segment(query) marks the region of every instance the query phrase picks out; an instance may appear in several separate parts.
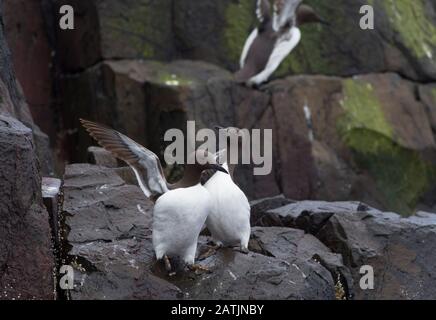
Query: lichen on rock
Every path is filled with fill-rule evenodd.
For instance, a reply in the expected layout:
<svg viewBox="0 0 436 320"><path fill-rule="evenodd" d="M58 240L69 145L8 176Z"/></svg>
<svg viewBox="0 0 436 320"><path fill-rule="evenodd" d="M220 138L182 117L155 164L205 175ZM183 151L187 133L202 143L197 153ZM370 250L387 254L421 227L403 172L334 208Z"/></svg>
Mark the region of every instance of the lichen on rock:
<svg viewBox="0 0 436 320"><path fill-rule="evenodd" d="M254 1L246 0L242 0L234 3L229 3L226 8L225 12L226 26L223 34L225 46L231 59L236 62L238 61L247 37L252 30L249 30L255 26L255 10Z"/></svg>
<svg viewBox="0 0 436 320"><path fill-rule="evenodd" d="M344 91L344 99L342 102L342 107L346 113L346 117L341 125L341 130L349 131L356 128L365 128L382 134L389 138L392 137L392 129L385 118L382 107L374 91L374 89L371 83L358 82L353 79L348 79L343 81Z"/></svg>
<svg viewBox="0 0 436 320"><path fill-rule="evenodd" d="M385 10L395 31L399 34L406 47L418 58L427 58L431 60L436 53L436 26L427 18L426 11L426 5L425 1L419 0L384 0L382 3Z"/></svg>
<svg viewBox="0 0 436 320"><path fill-rule="evenodd" d="M343 82L344 99L342 103L344 114L338 121L337 126L338 131L346 146L352 150L355 163L360 169L368 171L374 180L384 202L391 210L409 216L414 210L421 196L427 192L436 173L436 167L425 160L419 152L400 145L396 140L392 126L386 118L381 104L371 83L357 81L348 79Z"/></svg>

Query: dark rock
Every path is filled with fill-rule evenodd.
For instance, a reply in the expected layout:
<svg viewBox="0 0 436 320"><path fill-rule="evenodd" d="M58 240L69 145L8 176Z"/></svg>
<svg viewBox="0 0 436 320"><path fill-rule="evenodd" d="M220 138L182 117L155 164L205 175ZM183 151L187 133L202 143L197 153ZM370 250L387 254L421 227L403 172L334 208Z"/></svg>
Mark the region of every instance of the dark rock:
<svg viewBox="0 0 436 320"><path fill-rule="evenodd" d="M16 118L26 126L32 129L33 133L33 139L40 164L42 173L49 175L53 173L53 165L48 136L42 132L34 122L21 87L16 77L6 36L7 30L4 30L4 14L10 13L11 7L17 2L7 1L4 6L0 5L0 65L2 66L0 69L0 112L8 114ZM26 42L25 46L29 45ZM17 9L16 11L22 11Z"/></svg>
<svg viewBox="0 0 436 320"><path fill-rule="evenodd" d="M172 17L171 0L152 1L146 0L130 0L124 1L110 0L106 1L98 0L85 1L77 0L72 1L60 0L54 0L55 6L54 12L58 13L61 6L67 4L73 6L75 13L75 29L66 32L57 27L57 51L60 57L62 70L69 72L82 70L90 67L103 60L110 59L167 59L171 57L173 50L172 31L171 27Z"/></svg>
<svg viewBox="0 0 436 320"><path fill-rule="evenodd" d="M230 84L228 72L211 65L200 62L192 62L180 61L169 64L131 60L121 61L107 61L79 75L63 79L61 86L65 103L64 108L64 118L70 119L66 124L66 130L77 130L79 126L78 118L92 119L110 126L122 132L160 155L165 131L169 128L183 128L186 132L186 120L196 120L197 128L201 128L218 123L232 123L230 98L220 94L223 88L228 88ZM85 161L87 144L95 144L83 130L69 137L67 144L71 146L70 151L73 161ZM81 95L77 97L76 90L80 87ZM100 97L95 100L96 94Z"/></svg>
<svg viewBox="0 0 436 320"><path fill-rule="evenodd" d="M70 293L72 299L165 299L169 298L212 299L335 299L335 283L332 276L333 273L312 259L313 255L333 255L322 244L313 237L297 230L268 228L263 230L259 229L254 232L254 248L263 246L264 250L246 255L230 249L221 249L215 254L200 263L210 267L212 273L199 275L188 272L181 273L176 277L168 279L155 262L151 239L151 202L147 201L138 187L125 184L113 169L89 165L72 165L67 167L64 185L64 218L66 230L65 245L67 251L67 260L75 269L75 288ZM199 251L207 249L207 238L202 237ZM282 233L290 235L284 243L278 243ZM295 246L302 250L292 250ZM342 267L338 259L338 268ZM280 246L282 251L277 253Z"/></svg>
<svg viewBox="0 0 436 320"><path fill-rule="evenodd" d="M234 1L230 0L215 1L211 0L197 1L184 0L172 1L120 1L110 0L74 1L56 0L56 14L60 5L67 3L73 5L76 11L76 29L72 32L58 31L58 46L64 70L82 70L102 60L115 58L122 59L139 58L165 60L176 58L203 60L234 70L238 68L239 58L248 35L258 24L255 14L255 1L247 0ZM431 0L398 3L394 1L387 1L374 4L376 30L362 30L359 25L361 17L360 8L368 3L362 0L351 2L344 0L321 1L317 0L308 0L307 4L312 5L322 17L332 23L330 28L313 24L302 27L302 41L293 54L286 59L276 75L303 74L320 74L346 76L371 73L396 72L410 78L423 80L436 79L436 66L434 62L436 43L434 37L436 14Z"/></svg>
<svg viewBox="0 0 436 320"><path fill-rule="evenodd" d="M252 236L250 242L250 249L263 254L286 260L292 264L297 257L310 263L316 262L329 271L335 284L337 299L347 299L353 297L353 281L349 269L345 266L341 255L334 253L311 234L307 234L302 230L278 227L261 228L255 227L252 231ZM327 278L324 268L319 268L317 272ZM343 289L342 294L338 289Z"/></svg>
<svg viewBox="0 0 436 320"><path fill-rule="evenodd" d="M310 235L305 235L303 231L286 228L254 228L251 241L249 245L250 253L244 254L229 248L221 248L213 255L199 262L210 270L210 273L195 275L188 273L180 274L176 277L168 280L175 284L185 293L185 297L191 299L273 299L286 300L335 299L336 289L336 283L333 277L340 274L339 269L348 275L347 269L342 265L340 255L335 255L314 237ZM338 263L338 268L332 267L331 271L322 265L318 256L328 257ZM201 236L199 250L200 254L209 248L206 244L207 238Z"/></svg>
<svg viewBox="0 0 436 320"><path fill-rule="evenodd" d="M278 226L289 226L301 229L312 234L333 252L342 255L345 268L337 263L337 259L324 255L319 255L319 260L328 270L335 270L335 265L341 268L344 279L354 278L343 283L354 283L353 287L348 286L348 292L354 292L354 299L426 299L435 296L434 287L436 273L435 262L431 260L431 252L434 248L432 239L436 237L436 214L420 212L408 218L403 218L397 214L379 211L359 202L345 202L331 203L315 201L304 201L289 204L281 208L273 209L263 214L273 216L270 221L279 221ZM365 265L374 267L375 283L375 290L362 290L359 285L361 277L360 268ZM277 244L281 248L280 244L286 238L282 238L271 243ZM347 274L347 267L351 271L351 275ZM267 251L274 250L267 247Z"/></svg>
<svg viewBox="0 0 436 320"><path fill-rule="evenodd" d="M110 168L114 168L118 167L118 162L117 160L110 152L103 148L97 147L89 147L88 150L88 161L89 163Z"/></svg>
<svg viewBox="0 0 436 320"><path fill-rule="evenodd" d="M190 279L186 276L179 280L173 280L185 293L186 297L192 299L210 299L255 300L259 299L276 300L303 300L316 299L320 300L335 299L334 283L329 272L315 262L311 263L297 258L291 263L283 259L278 259L255 253L243 254L230 249L221 249L213 256L201 262L210 269L212 273L193 277Z"/></svg>
<svg viewBox="0 0 436 320"><path fill-rule="evenodd" d="M278 218L273 215L266 214L269 210L279 208L294 202L291 200L287 199L282 195L274 197L266 198L259 200L252 201L250 204L251 206L251 213L250 218L252 226L280 226L281 222L275 218Z"/></svg>
<svg viewBox="0 0 436 320"><path fill-rule="evenodd" d="M422 100L426 107L428 116L431 122L432 129L434 134L436 134L436 85L432 84L428 85L424 85L419 87L419 96L421 100Z"/></svg>
<svg viewBox="0 0 436 320"><path fill-rule="evenodd" d="M95 242L80 244L75 244L70 252L72 260L72 264L75 269L75 289L70 291L72 300L132 300L165 299L177 299L183 297L182 293L177 287L162 279L150 273L150 266L153 257L149 255L152 251L146 250L144 241L136 239L125 239L112 242Z"/></svg>
<svg viewBox="0 0 436 320"><path fill-rule="evenodd" d="M179 295L179 290L174 286L158 278L150 273L149 269L153 262L153 252L151 248L151 213L152 203L148 201L138 187L128 185L111 169L88 165L73 165L67 167L64 179L64 204L63 208L64 222L66 230L64 247L66 251L67 262L73 266L75 273L75 288L69 292L73 300L88 299L176 299Z"/></svg>
<svg viewBox="0 0 436 320"><path fill-rule="evenodd" d="M0 147L2 151L0 155L0 179L1 183L0 196L0 299L54 299L54 259L52 254L51 233L49 225L49 217L43 205L41 193L41 180L38 168L32 136L32 131L14 118L0 115Z"/></svg>
<svg viewBox="0 0 436 320"><path fill-rule="evenodd" d="M304 201L296 202L280 197L275 198L260 200L251 203L252 207L252 214L254 211L254 218L252 221L254 226L264 226L268 227L272 226L285 227L297 227L312 233L316 233L335 212L354 212L358 211L369 212L377 212L379 211L359 202L335 202L313 201ZM267 205L272 202L272 205Z"/></svg>
<svg viewBox="0 0 436 320"><path fill-rule="evenodd" d="M43 202L47 210L48 211L52 238L54 245L54 254L56 259L58 259L59 255L58 251L60 247L60 236L59 223L60 225L59 211L61 210L60 205L62 199L61 188L62 182L60 179L44 177L43 176L41 185Z"/></svg>
<svg viewBox="0 0 436 320"><path fill-rule="evenodd" d="M253 202L253 208L266 210L287 203L283 208L269 210L280 216L287 216L299 230L286 227L254 227L250 244L250 254L243 254L231 249L221 249L199 262L209 268L212 273L196 274L189 272L181 272L175 277L168 278L162 270L162 266L154 261L150 228L152 204L145 199L138 187L125 184L114 169L88 165L68 166L66 175L64 212L67 231L66 240L69 262L74 266L76 274L76 288L70 292L73 299L114 299L164 298L219 299L340 299L348 298L363 299L421 299L435 296L434 287L436 271L431 252L435 249L436 215L422 211L407 219L396 214L379 211L359 202L293 202L280 197ZM375 274L375 289L364 291L359 285L361 279L360 268L365 265L373 266ZM208 238L204 236L200 237L199 255L209 249Z"/></svg>
<svg viewBox="0 0 436 320"><path fill-rule="evenodd" d="M236 2L230 0L214 1L207 0L198 2L198 1L181 0L174 2L175 7L173 20L174 33L179 54L182 58L204 60L210 62L235 70L237 66L242 49L246 39L257 22L255 16L255 2L244 0Z"/></svg>
<svg viewBox="0 0 436 320"><path fill-rule="evenodd" d="M374 270L374 290L362 290L359 286L355 286L356 299L433 299L436 295L435 289L436 277L436 264L431 253L435 250L436 230L436 214L422 214L405 219L395 214L376 212L369 213L365 212L354 213L341 212L332 216L316 235L326 245L335 252L341 252L346 265L351 269L356 285L362 276L359 272L362 265L371 265Z"/></svg>
<svg viewBox="0 0 436 320"><path fill-rule="evenodd" d="M315 193L317 199L326 199L340 201L348 200L353 192L353 188L360 183L358 175L353 171L351 167L344 159L340 157L334 149L330 147L326 143L315 140L312 143L312 156L314 160L314 164L317 170L317 174L314 193Z"/></svg>
<svg viewBox="0 0 436 320"><path fill-rule="evenodd" d="M146 199L141 190L134 186L128 185L112 170L107 168L89 165L72 165L67 167L64 179L64 203L63 208L65 216L65 223L69 228L67 240L70 244L94 241L114 241L118 239L137 237L143 238L151 234L150 227L152 203ZM89 226L92 221L92 227Z"/></svg>
<svg viewBox="0 0 436 320"><path fill-rule="evenodd" d="M38 0L5 0L3 3L3 11L5 30L5 34L10 48L12 60L16 76L22 87L24 95L34 122L40 127L43 132L49 135L52 140L56 137L56 122L55 113L52 107L53 81L51 71L53 60L52 49L50 45L42 10L41 3L44 1Z"/></svg>
<svg viewBox="0 0 436 320"><path fill-rule="evenodd" d="M353 75L388 71L406 75L410 78L419 79L435 79L436 66L433 59L436 48L435 39L428 35L435 31L435 11L431 0L410 2L384 1L374 3L375 23L375 30L362 30L358 24L361 19L360 8L369 3L362 0L351 2L344 0L323 1L315 0L308 0L307 4L311 5L324 17L332 23L332 28L309 25L302 27L302 42L290 58L285 63L278 74L291 72L298 73L311 73L331 75ZM413 29L413 36L409 31ZM421 17L417 21L416 16Z"/></svg>

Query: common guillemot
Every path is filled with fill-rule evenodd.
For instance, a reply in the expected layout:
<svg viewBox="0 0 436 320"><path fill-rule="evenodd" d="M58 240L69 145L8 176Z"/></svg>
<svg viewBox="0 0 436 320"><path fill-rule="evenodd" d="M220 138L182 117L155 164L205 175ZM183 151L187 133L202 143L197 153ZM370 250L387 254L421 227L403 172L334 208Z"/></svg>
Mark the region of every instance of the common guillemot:
<svg viewBox="0 0 436 320"><path fill-rule="evenodd" d="M227 138L227 148L217 153L217 157L222 159L223 166L230 174L224 174L217 172L208 180L205 186L210 193L215 204L214 209L211 214L207 217L206 225L218 247L222 245L225 246L238 246L241 252L247 253L249 240L251 231L250 220L250 205L246 196L242 190L237 186L233 180L233 174L235 165L231 163L229 155L231 136L236 138L235 142L239 144L238 139L242 136L242 131L237 128L223 128L217 127L216 129L220 131L220 134L224 133Z"/></svg>
<svg viewBox="0 0 436 320"><path fill-rule="evenodd" d="M95 140L102 146L118 158L126 162L133 170L140 186L145 195L155 201L152 230L153 245L157 260L164 260L165 266L169 273L173 273L169 257L179 257L190 269L202 270L206 268L195 264L198 237L207 217L213 210L213 203L210 193L200 182L201 175L204 170L214 170L229 174L226 170L217 163L214 155L204 150L198 150L189 156L185 169L183 178L175 184L169 184L166 180L158 157L152 152L131 139L115 130L93 122L80 119L81 123Z"/></svg>
<svg viewBox="0 0 436 320"><path fill-rule="evenodd" d="M242 52L240 60L240 69L235 75L236 81L252 86L259 85L268 80L271 75L298 44L301 39L301 32L299 28L303 24L315 22L327 24L311 7L302 3L303 0L273 0L273 4L272 9L270 0L258 0L256 13L259 20L260 24L250 35L247 39Z"/></svg>

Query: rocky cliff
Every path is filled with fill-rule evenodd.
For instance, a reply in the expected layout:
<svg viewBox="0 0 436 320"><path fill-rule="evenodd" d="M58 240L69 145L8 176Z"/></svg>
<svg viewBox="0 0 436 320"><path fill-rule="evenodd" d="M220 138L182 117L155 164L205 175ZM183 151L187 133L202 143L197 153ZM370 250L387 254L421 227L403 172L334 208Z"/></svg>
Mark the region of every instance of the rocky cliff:
<svg viewBox="0 0 436 320"><path fill-rule="evenodd" d="M47 138L34 123L14 73L3 31L2 10L0 5L0 159L0 299L54 299L54 259L52 249L48 213L43 205L41 191L41 165L48 164L46 155L48 151Z"/></svg>
<svg viewBox="0 0 436 320"><path fill-rule="evenodd" d="M64 179L64 201L62 214L65 224L63 248L64 260L74 266L75 276L75 288L68 293L71 299L321 299L432 299L436 297L434 286L436 273L433 251L436 241L436 214L421 212L411 218L403 218L397 214L379 211L359 202L327 202L311 201L295 202L282 196L252 201L252 233L249 248L251 252L247 255L230 249L221 249L199 262L210 269L210 273L196 274L189 272L179 274L175 277L167 277L162 266L155 262L151 239L152 204L144 198L138 187L125 182L125 170L86 164L75 164L67 167ZM364 290L361 286L361 266L372 265L374 272L374 290ZM199 256L208 251L210 238L203 235L200 239Z"/></svg>
<svg viewBox="0 0 436 320"><path fill-rule="evenodd" d="M304 25L302 42L295 51L288 57L269 83L254 89L234 83L233 76L246 37L256 24L253 0L89 0L4 0L0 2L0 178L0 298L51 298L55 296L52 269L59 261L73 264L76 274L76 289L57 297L77 299L98 298L274 298L278 299L389 298L415 299L434 298L434 214L436 207L436 6L433 0L328 0L308 0L332 26ZM241 166L236 173L237 182L253 202L253 232L249 256L225 249L204 260L213 273L168 279L154 263L149 237L151 204L144 199L129 171L119 167L114 159L93 160L102 166L65 164L88 161L87 148L94 143L79 126L79 117L102 122L124 132L162 156L164 132L170 128L186 129L186 120L196 120L197 129L217 125L273 129L273 171L269 176L253 176L251 166ZM48 205L48 214L41 200L41 175L64 177L64 203L58 208ZM365 292L359 288L360 266L369 264L375 268L377 289ZM59 7L69 3L75 10L75 30L62 30L58 27ZM374 30L359 29L359 7L370 2L376 13ZM202 237L200 250L207 250L207 236ZM39 284L33 288L25 285L31 281Z"/></svg>

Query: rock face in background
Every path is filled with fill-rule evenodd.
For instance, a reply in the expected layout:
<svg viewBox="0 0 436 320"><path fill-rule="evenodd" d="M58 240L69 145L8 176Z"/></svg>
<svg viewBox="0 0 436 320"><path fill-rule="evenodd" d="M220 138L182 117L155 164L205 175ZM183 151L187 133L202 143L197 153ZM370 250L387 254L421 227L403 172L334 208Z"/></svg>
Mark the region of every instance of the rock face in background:
<svg viewBox="0 0 436 320"><path fill-rule="evenodd" d="M162 156L164 148L163 136L169 128L178 128L186 132L186 120L196 120L197 129L217 125L273 129L273 172L267 176L253 176L251 167L241 167L236 172L238 181L252 199L281 194L296 200L311 199L340 200L357 199L378 207L406 214L411 213L420 202L431 208L436 200L429 195L435 186L435 156L436 146L430 118L433 94L427 93L427 100L418 98L415 93L420 87L394 74L375 74L350 78L318 76L296 76L274 81L255 91L235 84L227 72L212 65L198 62L178 61L168 64L130 60L104 62L78 75L65 77L61 82L64 104L65 119L73 119L67 129L73 131L78 125L78 117L95 119L128 134ZM86 161L86 146L94 142L81 130L70 136L69 144L75 161ZM423 96L430 90L422 86Z"/></svg>
<svg viewBox="0 0 436 320"><path fill-rule="evenodd" d="M302 43L288 62L281 68L281 72L311 73L346 76L378 72L395 72L416 80L436 80L436 64L434 58L436 51L436 12L433 2L428 0L409 1L405 0L378 0L366 1L360 0L351 2L344 0L323 1L317 0L307 0L306 2L318 10L320 14L332 23L332 28L321 28L317 26L303 26L303 37ZM363 30L358 26L362 16L359 12L360 7L369 4L374 5L375 21L375 30Z"/></svg>
<svg viewBox="0 0 436 320"><path fill-rule="evenodd" d="M5 33L10 49L13 54L11 56L17 78L19 79L25 97L34 121L40 126L41 130L47 134L52 138L56 136L56 123L55 116L51 109L51 102L53 94L53 81L51 72L52 58L52 51L46 29L46 23L42 15L43 11L40 0L21 0L17 1L11 0L7 0L3 2Z"/></svg>
<svg viewBox="0 0 436 320"><path fill-rule="evenodd" d="M282 78L253 91L232 82L230 73L220 68L236 71L240 53L249 32L256 26L255 0L193 1L189 0L139 1L92 0L82 1L44 0L39 11L37 1L32 1L18 16L9 14L21 3L8 0L6 4L6 29L13 51L14 60L34 117L39 125L49 134L56 151L59 171L63 170L63 162L85 161L87 147L93 143L78 126L78 118L83 117L106 123L126 133L159 154L163 151L162 136L166 129L173 127L185 129L187 120L196 120L199 128L218 124L273 129L274 168L270 176L252 178L252 167L240 168L236 178L252 199L283 193L292 199L361 200L381 208L409 214L417 207L433 210L435 203L433 182L435 159L434 155L435 105L432 81L436 79L435 51L436 7L428 0L411 1L373 0L375 12L375 30L362 30L359 25L361 16L358 9L367 2L338 0L327 1L307 0L332 26L307 25L302 27L303 38L301 43L274 76ZM69 3L75 10L75 30L62 30L56 25L60 17L59 7ZM201 62L168 62L175 59L194 59L214 63L222 68ZM28 46L30 30L34 34L32 46ZM51 45L55 57L47 56ZM56 79L50 79L49 64ZM54 100L48 103L47 98L51 91ZM29 74L27 65L38 71ZM38 58L28 58L35 50ZM303 76L285 77L291 74L307 74ZM306 76L319 73L325 76ZM307 110L313 118L307 119Z"/></svg>
<svg viewBox="0 0 436 320"><path fill-rule="evenodd" d="M0 157L0 179L1 183L0 202L0 299L54 299L54 282L53 275L54 261L51 248L51 237L48 214L42 203L40 177L31 130L12 117L0 115L0 147L2 151Z"/></svg>
<svg viewBox="0 0 436 320"><path fill-rule="evenodd" d="M61 0L53 0L54 6L54 12L58 13L61 6L67 4L74 8L77 19L75 23L77 27L72 31L66 32L56 27L58 41L56 45L63 71L76 71L88 68L103 60L124 58L161 59L167 60L172 57L174 52L173 47L174 43L173 38L172 26L173 0L152 1L146 0L129 0L125 1L109 0L95 0L87 1L75 0L71 1Z"/></svg>
<svg viewBox="0 0 436 320"><path fill-rule="evenodd" d="M9 37L14 33L10 30L3 30L3 24L4 20L4 16L16 16L14 12L23 12L12 6L12 2L2 3L3 9L0 5L0 83L1 90L0 103L0 111L5 111L18 119L33 130L33 138L36 145L36 149L42 172L49 174L53 174L53 162L49 139L46 134L42 132L34 122L31 113L24 97L22 89L16 78L14 71L15 68L11 60L11 54L8 47ZM17 59L13 61L16 65L21 65L25 60L28 64L28 58L33 53L25 52L26 48L20 48L18 51L22 50L23 57L21 59L19 53ZM31 79L30 82L25 81L28 86L29 91L34 89L35 95L39 95L41 87L32 87L36 84ZM19 36L18 31L23 27L17 20L16 31L15 35ZM27 47L31 41L28 39L22 44ZM38 37L36 34L34 41L38 42ZM18 43L14 43L17 49L18 49ZM21 78L25 78L24 74L21 74ZM15 57L16 50L12 53ZM37 83L42 84L38 80Z"/></svg>
<svg viewBox="0 0 436 320"><path fill-rule="evenodd" d="M48 213L42 203L40 165L48 171L49 165L46 155L49 154L48 139L33 122L32 118L14 73L8 47L5 42L2 19L2 7L0 7L0 151L0 299L55 299L53 274L54 266Z"/></svg>
<svg viewBox="0 0 436 320"><path fill-rule="evenodd" d="M337 75L343 76L390 71L399 73L413 79L436 80L436 64L434 58L436 51L436 12L433 2L429 0L410 1L406 0L374 0L369 3L374 5L375 19L375 31L361 30L359 22L362 17L359 13L361 5L367 5L368 1L360 0L356 1L336 0L329 1L315 0L307 0L306 3L311 5L326 19L331 23L331 28L314 25L302 26L302 42L292 56L286 60L277 75L283 76L291 73ZM219 64L228 68L235 69L246 38L256 24L254 5L255 1L248 0L232 1L221 1L217 4L212 4L212 1L197 1L183 0L176 1L175 26L174 31L180 51L180 55L184 58L200 59ZM212 16L213 23L209 20Z"/></svg>
<svg viewBox="0 0 436 320"><path fill-rule="evenodd" d="M69 70L88 67L103 59L120 58L137 58L167 60L177 58L204 60L235 70L247 35L256 26L255 1L250 0L196 1L187 0L143 1L129 1L95 0L86 2L55 0L56 5L71 4L78 12L78 28L72 33L60 33L59 46L63 52L65 65ZM299 73L309 73L348 76L357 74L392 71L414 79L436 79L436 65L433 58L436 53L435 25L436 15L434 6L430 0L409 1L375 0L370 2L374 7L376 28L372 31L362 30L359 25L361 17L360 7L369 3L362 0L351 2L344 0L321 1L317 0L306 0L333 26L329 28L313 25L303 26L303 42L278 74Z"/></svg>

